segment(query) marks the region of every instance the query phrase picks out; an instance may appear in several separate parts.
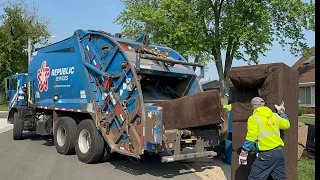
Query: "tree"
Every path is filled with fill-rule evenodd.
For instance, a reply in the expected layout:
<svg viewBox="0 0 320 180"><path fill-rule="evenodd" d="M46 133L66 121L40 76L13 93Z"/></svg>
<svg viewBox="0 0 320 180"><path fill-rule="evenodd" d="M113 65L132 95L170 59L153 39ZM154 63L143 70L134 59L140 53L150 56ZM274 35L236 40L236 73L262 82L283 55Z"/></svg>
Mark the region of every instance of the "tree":
<svg viewBox="0 0 320 180"><path fill-rule="evenodd" d="M0 79L3 79L12 75L16 73L20 73L27 72L28 66L28 56L27 52L28 42L28 38L30 38L33 44L46 44L48 38L50 34L47 28L49 22L46 20L41 20L38 16L38 9L34 6L31 8L28 7L24 0L20 0L18 1L8 1L3 5L3 9L4 13L0 17L0 73ZM4 88L4 82L0 81L0 86Z"/></svg>
<svg viewBox="0 0 320 180"><path fill-rule="evenodd" d="M229 91L229 83L228 75L234 59L258 64L259 60L259 54L265 56L265 52L271 47L274 41L278 41L284 47L289 44L291 53L299 55L308 50L302 30L315 30L315 7L313 2L306 3L299 0L190 0L123 0L125 8L120 14L115 21L123 26L123 33L126 35L132 35L143 32L150 34L152 42L163 44L176 50L186 57L194 57L195 61L205 64L213 60L216 66L221 84L220 89L220 95L224 103L228 100L225 96ZM221 53L225 51L224 57Z"/></svg>

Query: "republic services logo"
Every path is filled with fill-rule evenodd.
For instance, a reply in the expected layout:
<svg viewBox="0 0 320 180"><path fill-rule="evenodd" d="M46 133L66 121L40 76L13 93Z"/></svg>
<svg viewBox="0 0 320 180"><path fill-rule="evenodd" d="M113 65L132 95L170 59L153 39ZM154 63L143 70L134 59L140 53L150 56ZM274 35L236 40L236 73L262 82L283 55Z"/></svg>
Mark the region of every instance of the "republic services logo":
<svg viewBox="0 0 320 180"><path fill-rule="evenodd" d="M38 84L38 88L40 92L45 91L49 90L48 89L48 79L50 75L50 68L48 67L46 67L46 61L43 61L40 69L38 69L37 74L37 78L39 82Z"/></svg>

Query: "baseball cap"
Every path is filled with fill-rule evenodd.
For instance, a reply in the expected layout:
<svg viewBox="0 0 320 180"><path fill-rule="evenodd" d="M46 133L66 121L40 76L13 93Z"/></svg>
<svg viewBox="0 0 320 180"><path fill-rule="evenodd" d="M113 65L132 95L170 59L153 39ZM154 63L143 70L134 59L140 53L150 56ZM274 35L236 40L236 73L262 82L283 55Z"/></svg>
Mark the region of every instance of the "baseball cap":
<svg viewBox="0 0 320 180"><path fill-rule="evenodd" d="M265 101L260 97L254 97L251 101L251 105L263 105L261 106L265 105Z"/></svg>

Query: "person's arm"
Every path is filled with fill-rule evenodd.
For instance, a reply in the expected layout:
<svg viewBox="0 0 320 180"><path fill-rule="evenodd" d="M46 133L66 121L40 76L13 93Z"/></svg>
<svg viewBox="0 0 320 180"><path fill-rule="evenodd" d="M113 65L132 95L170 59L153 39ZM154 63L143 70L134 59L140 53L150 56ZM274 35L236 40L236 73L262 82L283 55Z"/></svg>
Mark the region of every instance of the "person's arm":
<svg viewBox="0 0 320 180"><path fill-rule="evenodd" d="M278 115L280 116L280 117L285 119L288 120L289 120L288 116L286 114L282 113Z"/></svg>
<svg viewBox="0 0 320 180"><path fill-rule="evenodd" d="M288 118L286 114L285 113L281 113L280 115L279 113L279 119L278 117L279 121L279 128L282 130L286 130L290 128L290 123Z"/></svg>
<svg viewBox="0 0 320 180"><path fill-rule="evenodd" d="M245 151L250 151L254 145L257 139L257 138L259 131L259 126L257 122L252 115L248 118L247 127L247 132L246 139L243 146L242 145L242 149L247 150Z"/></svg>
<svg viewBox="0 0 320 180"><path fill-rule="evenodd" d="M232 104L227 104L229 105L224 105L223 108L227 109L228 112L230 112L232 108Z"/></svg>

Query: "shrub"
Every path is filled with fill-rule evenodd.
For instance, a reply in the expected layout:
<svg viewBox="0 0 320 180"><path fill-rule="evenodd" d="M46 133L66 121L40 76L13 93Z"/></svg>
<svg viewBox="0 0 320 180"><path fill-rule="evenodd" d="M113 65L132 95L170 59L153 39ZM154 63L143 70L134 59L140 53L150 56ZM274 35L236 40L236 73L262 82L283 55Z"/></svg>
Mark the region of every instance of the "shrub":
<svg viewBox="0 0 320 180"><path fill-rule="evenodd" d="M304 108L300 106L299 106L298 110L298 114L300 117L303 113L304 115L306 110L304 109L306 108Z"/></svg>
<svg viewBox="0 0 320 180"><path fill-rule="evenodd" d="M305 109L304 107L305 111L304 114L311 114L312 113L312 109L310 107L306 107Z"/></svg>

